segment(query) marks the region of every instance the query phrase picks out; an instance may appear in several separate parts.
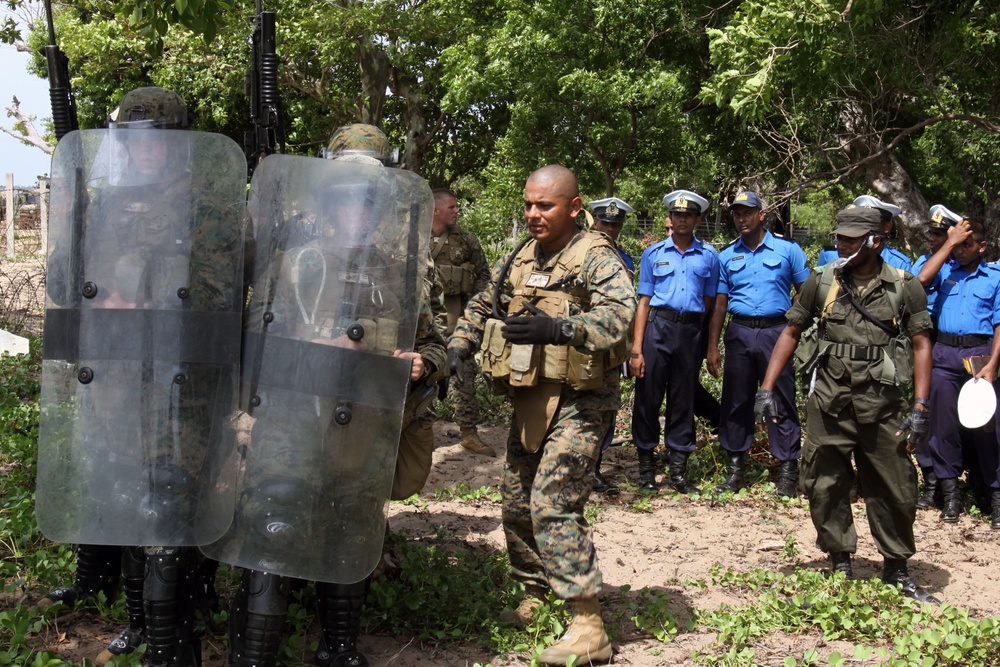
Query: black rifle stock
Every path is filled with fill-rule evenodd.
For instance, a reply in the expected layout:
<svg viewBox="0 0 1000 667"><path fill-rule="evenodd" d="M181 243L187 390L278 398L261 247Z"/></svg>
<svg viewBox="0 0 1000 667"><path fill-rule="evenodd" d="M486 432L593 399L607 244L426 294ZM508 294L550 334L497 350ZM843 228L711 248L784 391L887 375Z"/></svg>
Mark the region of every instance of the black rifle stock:
<svg viewBox="0 0 1000 667"><path fill-rule="evenodd" d="M70 132L79 128L75 102L71 88L68 70L68 59L56 45L54 26L51 7L51 0L45 0L44 4L45 8L49 40L49 44L41 49L47 60L47 71L50 84L50 97L55 133L58 140Z"/></svg>
<svg viewBox="0 0 1000 667"><path fill-rule="evenodd" d="M261 0L257 0L256 7L257 13L253 22L252 45L252 64L246 75L246 85L251 107L251 129L245 134L245 143L249 172L251 176L256 166L265 156L273 153L279 145L281 153L285 153L285 131L278 87L278 59L275 49L275 13L261 11Z"/></svg>

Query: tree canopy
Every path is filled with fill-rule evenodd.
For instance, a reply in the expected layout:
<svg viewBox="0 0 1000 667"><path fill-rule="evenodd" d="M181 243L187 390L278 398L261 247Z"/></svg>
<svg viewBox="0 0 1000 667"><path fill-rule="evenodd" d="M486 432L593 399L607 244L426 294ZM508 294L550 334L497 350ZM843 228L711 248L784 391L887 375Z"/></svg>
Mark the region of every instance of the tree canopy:
<svg viewBox="0 0 1000 667"><path fill-rule="evenodd" d="M381 126L403 151L403 166L421 173L435 186L451 186L472 203L468 222L494 237L504 235L517 215L524 176L542 164L559 161L577 172L587 197L622 196L637 208L662 216L661 195L676 187L695 188L721 203L739 187L753 187L776 203L803 201L810 191L824 190L839 202L868 191L899 204L913 246L932 202L985 219L993 238L1000 227L998 94L1000 7L985 0L741 0L534 0L330 0L320 3L288 0L265 8L277 12L279 74L291 151L315 155L338 124L366 121ZM202 129L224 132L240 142L249 116L243 85L253 4L228 0L69 0L56 5L57 33L69 60L83 126L97 126L125 92L136 85L160 85L176 89L193 107ZM42 23L34 22L24 46L34 49L48 39ZM16 25L0 29L2 41L18 41ZM35 60L36 73L44 75L44 62Z"/></svg>

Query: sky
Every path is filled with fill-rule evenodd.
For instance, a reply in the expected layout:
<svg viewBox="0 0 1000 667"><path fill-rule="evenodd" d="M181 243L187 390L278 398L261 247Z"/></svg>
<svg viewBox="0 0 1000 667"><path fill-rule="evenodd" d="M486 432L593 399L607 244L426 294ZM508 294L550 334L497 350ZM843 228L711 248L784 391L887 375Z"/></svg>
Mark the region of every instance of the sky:
<svg viewBox="0 0 1000 667"><path fill-rule="evenodd" d="M36 127L44 133L43 120L52 118L47 81L28 73L26 69L30 56L26 53L19 53L14 46L0 45L0 113L0 124L11 129L15 119L7 116L6 109L11 103L13 95L19 99L22 112L36 116ZM22 143L4 133L0 133L0 180L0 186L6 182L6 173L14 173L14 183L18 186L31 186L35 184L38 175L50 173L50 156L39 149Z"/></svg>

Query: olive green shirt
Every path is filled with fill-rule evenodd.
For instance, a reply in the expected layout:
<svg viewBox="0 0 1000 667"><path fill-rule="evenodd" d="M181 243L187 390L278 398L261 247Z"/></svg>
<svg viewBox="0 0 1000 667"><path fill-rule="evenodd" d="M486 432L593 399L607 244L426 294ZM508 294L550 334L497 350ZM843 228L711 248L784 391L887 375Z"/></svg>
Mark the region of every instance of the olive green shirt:
<svg viewBox="0 0 1000 667"><path fill-rule="evenodd" d="M856 360L830 354L825 357L817 368L814 391L811 400L816 400L824 412L837 415L849 404L853 406L857 420L862 423L872 423L895 416L906 406L901 388L880 382L883 361L881 356L870 360ZM825 340L859 346L886 346L890 341L890 336L863 316L841 290L831 307L825 325ZM902 296L902 313L896 326L910 338L932 327L924 289L912 275L908 273L901 278ZM858 301L873 315L891 327L895 316L886 288L894 283L894 268L883 261L878 281L871 282L858 297ZM813 271L802 287L800 297L786 314L787 320L805 330L818 318L823 307L818 295L821 272ZM853 287L853 283L848 279L847 284Z"/></svg>

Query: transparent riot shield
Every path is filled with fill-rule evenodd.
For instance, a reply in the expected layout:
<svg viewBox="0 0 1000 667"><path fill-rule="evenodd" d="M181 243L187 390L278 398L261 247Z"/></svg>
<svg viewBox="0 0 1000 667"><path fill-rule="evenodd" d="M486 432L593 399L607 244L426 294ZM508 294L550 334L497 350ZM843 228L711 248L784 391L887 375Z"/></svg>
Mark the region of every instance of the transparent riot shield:
<svg viewBox="0 0 1000 667"><path fill-rule="evenodd" d="M77 131L61 139L54 154L49 227L36 511L41 532L54 541L95 544L187 546L211 542L226 532L233 515L236 467L234 418L238 408L239 356L244 295L243 251L246 220L246 163L240 147L222 135L174 130L114 130Z"/></svg>
<svg viewBox="0 0 1000 667"><path fill-rule="evenodd" d="M275 155L267 157L254 172L250 195L250 211L255 230L256 254L252 298L244 342L241 405L246 411L236 514L230 530L220 541L201 549L209 557L244 567L310 580L350 583L366 577L379 561L411 362L393 355L413 349L433 202L428 185L415 174L370 163Z"/></svg>

